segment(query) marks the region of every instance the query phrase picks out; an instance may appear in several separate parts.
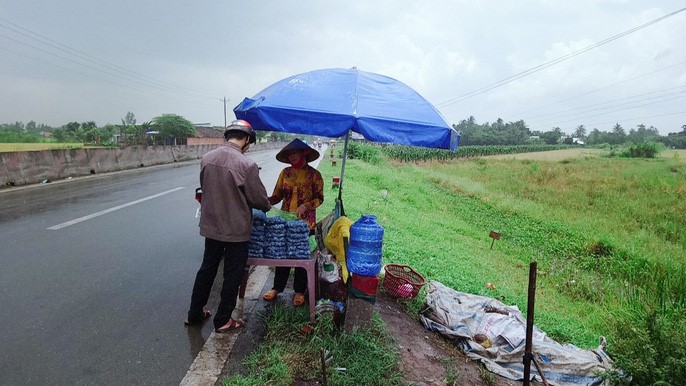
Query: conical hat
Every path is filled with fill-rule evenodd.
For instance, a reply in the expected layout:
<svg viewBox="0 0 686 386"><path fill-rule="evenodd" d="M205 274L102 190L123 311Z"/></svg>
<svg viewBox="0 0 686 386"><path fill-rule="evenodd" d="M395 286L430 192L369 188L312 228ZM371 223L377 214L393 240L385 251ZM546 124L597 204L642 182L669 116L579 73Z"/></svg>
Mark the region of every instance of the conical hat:
<svg viewBox="0 0 686 386"><path fill-rule="evenodd" d="M277 153L276 158L280 162L289 164L288 153L292 150L300 150L304 152L306 161L309 163L319 158L320 154L318 151L312 148L302 141L300 139L296 138L288 144Z"/></svg>

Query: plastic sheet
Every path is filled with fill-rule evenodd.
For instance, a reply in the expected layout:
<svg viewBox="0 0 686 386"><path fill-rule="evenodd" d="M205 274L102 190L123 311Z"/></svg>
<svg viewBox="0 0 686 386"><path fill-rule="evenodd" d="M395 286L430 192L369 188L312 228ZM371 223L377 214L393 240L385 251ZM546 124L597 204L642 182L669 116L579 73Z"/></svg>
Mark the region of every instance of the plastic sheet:
<svg viewBox="0 0 686 386"><path fill-rule="evenodd" d="M525 339L526 321L516 306L507 306L495 299L456 291L436 281L432 281L428 284L426 300L428 308L421 316L422 322L426 328L435 331L454 339L467 356L484 364L488 370L509 379L523 381L523 357L525 349ZM549 384L560 386L599 385L603 382L600 374L612 368L612 362L601 346L592 350L584 350L570 344L563 345L550 338L542 331L534 326L533 339L534 357L542 369ZM531 381L542 382L532 363ZM476 342L489 342L485 346Z"/></svg>

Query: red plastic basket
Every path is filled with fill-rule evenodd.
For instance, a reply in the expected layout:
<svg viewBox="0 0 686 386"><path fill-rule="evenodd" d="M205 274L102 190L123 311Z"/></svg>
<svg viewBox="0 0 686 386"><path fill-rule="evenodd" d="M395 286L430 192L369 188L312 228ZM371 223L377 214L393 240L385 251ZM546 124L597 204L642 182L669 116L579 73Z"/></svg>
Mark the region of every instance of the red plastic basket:
<svg viewBox="0 0 686 386"><path fill-rule="evenodd" d="M398 297L410 299L416 297L416 296L421 288L426 282L423 276L410 267L405 265L392 264L388 264L384 267L385 275L383 282L383 287L390 295Z"/></svg>

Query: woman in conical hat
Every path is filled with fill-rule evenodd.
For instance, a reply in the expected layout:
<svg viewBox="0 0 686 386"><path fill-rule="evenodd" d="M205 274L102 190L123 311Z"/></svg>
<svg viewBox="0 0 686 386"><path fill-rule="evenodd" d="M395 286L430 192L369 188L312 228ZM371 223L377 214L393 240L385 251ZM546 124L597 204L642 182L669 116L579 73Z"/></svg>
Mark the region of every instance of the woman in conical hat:
<svg viewBox="0 0 686 386"><path fill-rule="evenodd" d="M282 202L281 209L287 212L293 213L306 222L312 232L316 224L316 208L323 203L323 180L319 171L308 164L321 156L318 151L312 148L302 141L296 138L284 147L276 156L277 160L291 165L281 171L272 195L269 200L272 205ZM268 301L274 300L279 293L284 291L290 273L291 267L276 267L273 288L264 295L264 299ZM304 293L307 287L307 274L305 269L296 267L294 277L294 288L295 294L293 300L295 307L303 304L305 300Z"/></svg>

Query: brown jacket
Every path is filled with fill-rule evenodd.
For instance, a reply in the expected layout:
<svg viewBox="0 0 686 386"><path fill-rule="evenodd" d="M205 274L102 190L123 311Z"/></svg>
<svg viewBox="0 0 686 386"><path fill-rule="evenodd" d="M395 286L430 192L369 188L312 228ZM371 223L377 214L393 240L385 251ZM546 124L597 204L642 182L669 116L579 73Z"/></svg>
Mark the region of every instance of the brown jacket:
<svg viewBox="0 0 686 386"><path fill-rule="evenodd" d="M211 239L228 242L244 242L250 239L252 224L252 208L268 211L270 207L266 190L259 177L259 169L257 164L242 153L237 145L228 142L222 146L205 154L201 161L200 184L202 191L200 226L200 235Z"/></svg>

